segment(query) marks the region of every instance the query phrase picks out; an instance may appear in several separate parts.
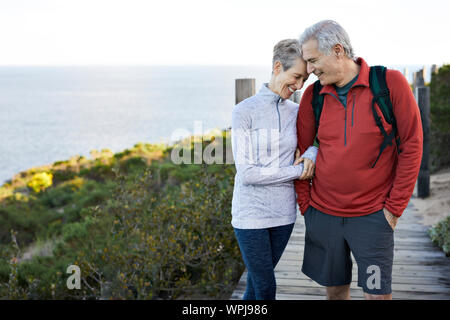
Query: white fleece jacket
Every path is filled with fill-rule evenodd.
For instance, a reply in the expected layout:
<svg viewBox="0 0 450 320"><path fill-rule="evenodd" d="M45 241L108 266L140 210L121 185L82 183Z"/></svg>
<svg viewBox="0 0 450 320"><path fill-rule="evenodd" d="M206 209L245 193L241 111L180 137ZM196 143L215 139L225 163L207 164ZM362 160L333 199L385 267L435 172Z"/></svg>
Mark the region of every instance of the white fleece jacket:
<svg viewBox="0 0 450 320"><path fill-rule="evenodd" d="M256 229L274 227L294 223L296 219L296 198L293 181L300 176L303 170L303 164L293 166L297 145L297 132L296 128L298 105L292 101L283 99L268 88L265 83L257 94L237 104L232 113L232 148L237 172L235 177L235 181L232 204L232 227L240 229ZM315 161L317 154L317 148L312 146L301 156Z"/></svg>

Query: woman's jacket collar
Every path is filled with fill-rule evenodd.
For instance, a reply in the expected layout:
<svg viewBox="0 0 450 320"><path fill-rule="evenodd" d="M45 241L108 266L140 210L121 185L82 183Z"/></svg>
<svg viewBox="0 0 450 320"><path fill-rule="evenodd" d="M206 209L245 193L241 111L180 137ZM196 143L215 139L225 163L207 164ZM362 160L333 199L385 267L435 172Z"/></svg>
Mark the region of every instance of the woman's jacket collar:
<svg viewBox="0 0 450 320"><path fill-rule="evenodd" d="M269 89L268 84L269 83L263 83L263 84L261 87L261 88L257 94L257 96L265 101L272 103L281 102L284 100L280 96Z"/></svg>

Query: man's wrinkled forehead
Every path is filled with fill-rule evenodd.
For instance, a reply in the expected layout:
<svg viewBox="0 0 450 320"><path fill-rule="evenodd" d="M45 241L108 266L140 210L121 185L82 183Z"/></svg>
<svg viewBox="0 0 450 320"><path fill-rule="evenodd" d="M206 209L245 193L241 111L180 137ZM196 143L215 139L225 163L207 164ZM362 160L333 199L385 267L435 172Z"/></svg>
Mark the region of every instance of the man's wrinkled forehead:
<svg viewBox="0 0 450 320"><path fill-rule="evenodd" d="M302 44L302 56L304 60L304 61L309 62L311 60L320 56L320 52L318 49L318 44L317 40L313 39L311 39Z"/></svg>

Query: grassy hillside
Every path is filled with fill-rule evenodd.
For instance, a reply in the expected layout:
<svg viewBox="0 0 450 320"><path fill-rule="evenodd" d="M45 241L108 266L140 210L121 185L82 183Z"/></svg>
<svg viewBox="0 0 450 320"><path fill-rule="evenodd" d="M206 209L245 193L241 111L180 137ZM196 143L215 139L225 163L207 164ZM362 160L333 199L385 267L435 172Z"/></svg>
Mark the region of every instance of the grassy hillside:
<svg viewBox="0 0 450 320"><path fill-rule="evenodd" d="M233 165L174 165L169 157L173 147L140 143L122 152L114 154L107 150L93 151L90 159L78 157L22 172L0 188L0 298L39 299L160 299L205 298L228 298L243 269L239 250L231 225L231 201L235 171ZM68 278L67 269L70 265L79 265L81 273L81 289L68 290L66 283ZM192 144L188 138L189 150L193 154ZM204 146L211 142L203 139Z"/></svg>

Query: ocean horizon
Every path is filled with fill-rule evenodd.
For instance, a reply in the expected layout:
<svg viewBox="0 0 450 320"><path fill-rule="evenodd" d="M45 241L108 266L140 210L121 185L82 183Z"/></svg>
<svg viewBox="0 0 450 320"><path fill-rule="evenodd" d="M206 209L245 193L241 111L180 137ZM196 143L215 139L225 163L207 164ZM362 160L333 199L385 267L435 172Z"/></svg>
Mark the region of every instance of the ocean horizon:
<svg viewBox="0 0 450 320"><path fill-rule="evenodd" d="M115 153L131 147L137 143L172 143L175 132L194 133L195 122L201 122L204 133L212 129L224 129L231 126L231 113L235 103L235 78L254 78L257 92L263 83L270 80L271 70L269 66L0 66L0 186L16 174L36 166L51 164L77 155L90 157L90 150L108 149ZM414 71L421 69L423 65L394 66L388 66L401 71L408 67L410 82ZM316 78L311 76L302 91ZM429 81L430 66L426 66L428 72L425 80Z"/></svg>

